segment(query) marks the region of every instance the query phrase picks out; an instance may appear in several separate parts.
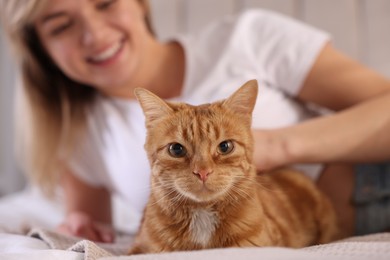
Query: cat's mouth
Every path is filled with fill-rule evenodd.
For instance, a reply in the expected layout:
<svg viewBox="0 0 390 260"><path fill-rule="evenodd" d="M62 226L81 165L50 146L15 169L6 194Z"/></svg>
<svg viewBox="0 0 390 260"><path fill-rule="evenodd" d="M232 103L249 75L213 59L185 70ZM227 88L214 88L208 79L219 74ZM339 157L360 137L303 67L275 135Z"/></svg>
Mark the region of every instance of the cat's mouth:
<svg viewBox="0 0 390 260"><path fill-rule="evenodd" d="M208 183L203 183L201 187L200 192L213 193L217 192L216 191L210 188L209 187L207 184Z"/></svg>
<svg viewBox="0 0 390 260"><path fill-rule="evenodd" d="M185 189L178 187L177 188L177 189L180 193L186 197L187 197L196 202L208 202L214 200L215 200L224 194L224 189L218 189L209 184L205 183L203 183L196 187L190 187L192 188L186 187L186 189Z"/></svg>

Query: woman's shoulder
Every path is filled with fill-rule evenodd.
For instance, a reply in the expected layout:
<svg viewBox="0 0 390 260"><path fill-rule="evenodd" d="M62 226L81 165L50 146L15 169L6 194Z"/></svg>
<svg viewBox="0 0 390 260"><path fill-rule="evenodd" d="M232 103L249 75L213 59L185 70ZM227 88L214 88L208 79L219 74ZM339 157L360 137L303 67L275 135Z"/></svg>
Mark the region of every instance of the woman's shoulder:
<svg viewBox="0 0 390 260"><path fill-rule="evenodd" d="M225 16L211 23L202 30L195 34L195 38L201 41L220 41L220 38L230 38L235 36L254 39L271 40L275 37L286 35L295 35L295 37L304 36L308 34L317 33L328 34L293 17L289 16L269 10L263 9L255 8L253 9L248 9L232 15Z"/></svg>
<svg viewBox="0 0 390 260"><path fill-rule="evenodd" d="M256 8L251 9L247 9L240 12L234 15L232 15L230 19L233 26L237 29L251 29L255 28L273 26L277 26L282 24L289 23L294 21L294 19L285 15L269 10Z"/></svg>
<svg viewBox="0 0 390 260"><path fill-rule="evenodd" d="M266 32L258 29L263 28L283 26L284 27L288 27L300 22L293 18L285 15L268 10L264 9L254 8L256 9L247 9L235 14L227 15L215 20L209 24L201 30L195 34L196 36L209 35L219 35L224 32L249 31L256 29L256 33L259 34Z"/></svg>
<svg viewBox="0 0 390 260"><path fill-rule="evenodd" d="M286 15L269 10L261 9L249 9L242 12L234 19L234 31L236 34L251 40L256 44L260 43L263 45L268 43L273 44L277 42L288 40L293 42L298 41L299 43L303 39L314 37L329 37L328 33L321 30L291 16Z"/></svg>
<svg viewBox="0 0 390 260"><path fill-rule="evenodd" d="M265 10L261 9L249 9L235 14L227 15L213 21L206 26L200 30L194 33L189 33L186 37L191 37L195 40L202 42L215 40L219 41L221 37L222 38L227 38L238 32L242 32L244 31L248 32L260 26L267 26L267 23L272 23L273 17L279 17L279 15L270 11ZM258 31L258 33L262 33L262 31Z"/></svg>
<svg viewBox="0 0 390 260"><path fill-rule="evenodd" d="M301 42L308 38L322 36L320 37L328 36L328 34L316 28L302 22L294 18L268 10L255 8L257 9L248 9L232 15L228 15L214 21L199 31L182 36L176 37L186 44L188 49L196 49L198 53L202 51L207 57L209 53L213 58L217 55L222 54L231 47L242 49L246 45L246 51L251 50L258 51L260 46L264 48L284 41Z"/></svg>

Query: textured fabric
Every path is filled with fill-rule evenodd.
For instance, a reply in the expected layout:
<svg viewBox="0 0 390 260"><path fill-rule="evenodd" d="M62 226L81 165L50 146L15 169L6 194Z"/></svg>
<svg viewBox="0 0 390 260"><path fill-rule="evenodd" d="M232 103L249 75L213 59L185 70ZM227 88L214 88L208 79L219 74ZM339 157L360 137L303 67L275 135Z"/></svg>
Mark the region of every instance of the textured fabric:
<svg viewBox="0 0 390 260"><path fill-rule="evenodd" d="M100 244L85 240L78 240L53 232L46 230L35 230L33 233L49 245L56 245L55 247L49 246L53 249L64 249L84 253L84 259L87 260L103 259L108 260L125 259L142 259L146 260L153 259L201 259L205 260L212 259L224 259L228 260L233 259L283 259L297 259L301 260L306 259L341 259L346 260L350 259L358 260L369 259L382 260L389 259L390 255L390 233L380 233L373 235L353 237L331 243L307 247L299 249L293 249L277 247L253 248L232 248L190 251L146 255L124 256L132 243L125 240L120 241L114 244ZM73 245L69 247L69 242L73 240Z"/></svg>
<svg viewBox="0 0 390 260"><path fill-rule="evenodd" d="M354 196L354 202L356 206L356 235L375 233L376 232L381 232L385 230L390 230L390 162L386 163L357 165L356 169L356 180Z"/></svg>
<svg viewBox="0 0 390 260"><path fill-rule="evenodd" d="M253 117L253 128L273 128L287 126L307 119L313 116L312 112L292 98L297 93L317 56L329 39L326 33L283 16L260 10L251 10L235 16L228 17L213 24L197 35L175 37L173 40L178 41L184 48L186 61L185 81L181 95L173 100L197 105L226 98L248 80L257 79L259 83L259 94ZM143 146L145 138L144 116L137 101L101 97L89 117L88 132L84 141L76 150L69 161L70 167L77 176L91 185L104 186L118 193L128 201L128 205L142 212L148 198L150 169ZM312 165L304 170L314 177L319 173L320 166Z"/></svg>
<svg viewBox="0 0 390 260"><path fill-rule="evenodd" d="M40 228L33 228L28 234L28 236L39 239L43 241L47 244L50 249L67 250L78 252L86 253L86 259L95 259L102 256L121 255L126 254L129 249L131 244L133 243L134 237L120 232L116 233L116 239L115 243L98 243L77 237L62 234L48 229Z"/></svg>

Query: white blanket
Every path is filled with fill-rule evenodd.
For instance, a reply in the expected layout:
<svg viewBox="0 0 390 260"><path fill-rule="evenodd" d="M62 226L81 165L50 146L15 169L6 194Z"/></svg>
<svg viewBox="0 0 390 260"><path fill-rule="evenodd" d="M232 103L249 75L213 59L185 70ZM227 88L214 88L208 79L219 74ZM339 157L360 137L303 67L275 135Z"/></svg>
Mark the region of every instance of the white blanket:
<svg viewBox="0 0 390 260"><path fill-rule="evenodd" d="M47 201L35 190L28 190L0 200L0 260L7 260L44 260L61 259L78 260L82 259L91 260L130 260L175 259L196 260L200 259L204 260L225 259L229 260L238 259L242 260L261 259L273 260L280 259L295 259L299 260L312 259L326 260L330 259L359 260L367 259L374 260L390 260L390 233L384 233L352 238L328 244L298 249L292 249L271 247L263 248L231 248L169 253L152 255L125 256L127 250L130 246L133 236L119 236L116 244L99 244L73 237L64 236L51 231L61 220L63 216L63 210L54 202ZM140 217L133 213L125 211L125 206L115 202L115 224L130 234L136 230L135 219ZM31 226L36 228L31 230Z"/></svg>

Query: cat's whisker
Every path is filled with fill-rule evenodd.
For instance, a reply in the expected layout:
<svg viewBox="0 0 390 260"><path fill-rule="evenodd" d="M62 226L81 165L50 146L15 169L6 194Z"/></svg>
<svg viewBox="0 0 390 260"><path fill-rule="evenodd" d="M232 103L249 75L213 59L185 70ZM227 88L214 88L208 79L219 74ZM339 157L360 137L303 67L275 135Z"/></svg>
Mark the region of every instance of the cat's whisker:
<svg viewBox="0 0 390 260"><path fill-rule="evenodd" d="M187 200L187 199L183 194L179 193L175 196L175 200L173 204L175 206L176 206L174 210L175 212L183 206L183 205Z"/></svg>
<svg viewBox="0 0 390 260"><path fill-rule="evenodd" d="M257 185L258 185L257 181L252 179L252 178L244 176L239 176L241 177L236 178L234 182L233 181L233 185L237 186L238 185L242 187L246 187L247 188L251 186L249 185L253 185L252 184L256 186Z"/></svg>
<svg viewBox="0 0 390 260"><path fill-rule="evenodd" d="M251 196L252 195L248 193L243 189L242 189L238 186L232 186L235 188L231 189L231 192L240 197L246 198L250 198Z"/></svg>
<svg viewBox="0 0 390 260"><path fill-rule="evenodd" d="M184 195L177 191L177 190L171 181L166 183L157 185L156 187L161 188L164 190L169 191L169 192L165 194L164 198L170 196L172 196L173 193L175 195L169 199L169 203L170 202L174 205L178 204L179 203L183 203L183 198L186 199Z"/></svg>
<svg viewBox="0 0 390 260"><path fill-rule="evenodd" d="M234 187L236 188L231 191L237 192L238 195L244 195L244 197L250 197L251 195L252 194L248 193L246 189L240 187L240 186L236 186Z"/></svg>
<svg viewBox="0 0 390 260"><path fill-rule="evenodd" d="M175 189L172 180L163 180L157 183L154 183L154 186L153 184L152 189L161 188Z"/></svg>
<svg viewBox="0 0 390 260"><path fill-rule="evenodd" d="M163 180L157 183L154 183L153 186L150 185L142 187L138 187L136 188L138 192L142 192L149 191L152 189L159 187L160 188L168 188L172 185L170 181L171 180L165 181Z"/></svg>
<svg viewBox="0 0 390 260"><path fill-rule="evenodd" d="M271 193L277 194L278 193L284 193L285 191L283 187L278 187L280 186L276 187L275 185L270 185L267 183L268 184L260 183L258 181L257 185L259 188Z"/></svg>
<svg viewBox="0 0 390 260"><path fill-rule="evenodd" d="M237 197L232 194L230 190L227 192L226 193L226 197L232 199L229 201L237 201ZM237 204L234 204L236 203L232 204L234 206Z"/></svg>
<svg viewBox="0 0 390 260"><path fill-rule="evenodd" d="M254 179L250 177L244 176L240 176L240 178L245 180L249 181L259 188L263 190L265 190L269 192L280 192L284 191L279 188L276 188L275 186L264 184L266 181L261 182L256 179Z"/></svg>
<svg viewBox="0 0 390 260"><path fill-rule="evenodd" d="M156 189L160 188L163 189L167 188L168 189L172 189L173 187L173 185L169 183L164 183L166 184L160 184L152 186L152 189Z"/></svg>
<svg viewBox="0 0 390 260"><path fill-rule="evenodd" d="M179 194L178 198L179 202L177 206L178 209L180 207L189 199L182 194Z"/></svg>
<svg viewBox="0 0 390 260"><path fill-rule="evenodd" d="M161 202L161 201L166 199L176 192L176 190L175 189L171 187L171 189L167 189L168 192L163 195L165 196L163 196L157 200L153 203L150 205L155 205ZM169 199L168 200L169 202Z"/></svg>

